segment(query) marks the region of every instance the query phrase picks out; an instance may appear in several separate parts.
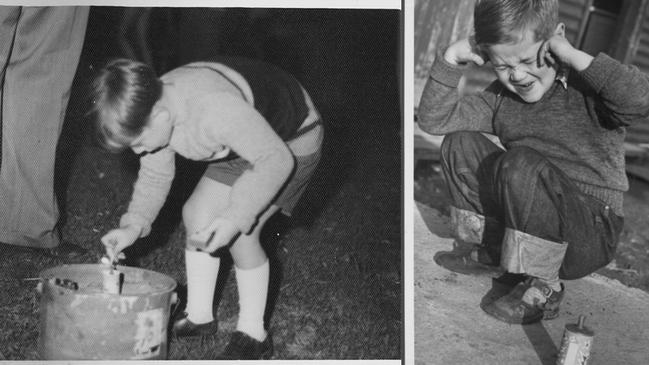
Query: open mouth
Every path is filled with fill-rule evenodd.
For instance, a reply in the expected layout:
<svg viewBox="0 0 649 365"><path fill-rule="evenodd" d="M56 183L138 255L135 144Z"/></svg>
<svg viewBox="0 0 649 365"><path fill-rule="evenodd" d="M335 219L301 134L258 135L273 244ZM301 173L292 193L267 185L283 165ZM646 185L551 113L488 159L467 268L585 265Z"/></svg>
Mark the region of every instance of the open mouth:
<svg viewBox="0 0 649 365"><path fill-rule="evenodd" d="M534 83L534 81L530 81L529 83L519 84L514 84L514 86L518 91L525 92L530 91Z"/></svg>

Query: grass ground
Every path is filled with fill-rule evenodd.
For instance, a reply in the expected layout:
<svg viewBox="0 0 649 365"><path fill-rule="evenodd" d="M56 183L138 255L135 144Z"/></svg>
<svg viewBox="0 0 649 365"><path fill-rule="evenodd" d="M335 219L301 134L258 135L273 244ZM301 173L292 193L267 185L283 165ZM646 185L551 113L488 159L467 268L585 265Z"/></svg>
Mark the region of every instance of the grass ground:
<svg viewBox="0 0 649 365"><path fill-rule="evenodd" d="M322 163L290 221L274 218L265 233L266 248L273 267L268 321L275 343L275 359L396 359L401 357L402 309L401 255L402 223L400 98L398 93L396 43L399 21L398 12L349 11L318 17L309 15L310 22L293 21L294 33L293 53L302 48L306 53L301 60L291 59L286 65L302 65L296 72L312 94L328 124ZM101 37L90 33L88 40L91 47L84 51L61 141L57 182L63 201L63 237L90 250L86 256L67 261L21 252L4 252L0 265L0 285L6 295L0 296L0 360L38 360L39 315L40 309L35 282L22 279L37 276L41 270L66 263L97 263L103 253L99 240L102 234L116 225L127 204L138 164L132 155L111 155L89 143L88 132L83 126L83 85L87 84L91 69L101 63L106 52L99 52ZM201 166L182 160L169 200L156 224L155 232L126 253L131 264L162 273L178 280L181 300L185 281L183 250L184 230L178 220L179 209L200 173ZM190 340L170 338L168 359L210 359L221 350L236 323L237 297L231 266L226 263L218 287L215 309L220 329L214 337ZM100 29L100 15L96 10L91 16L91 32ZM282 61L282 54L274 56L274 61Z"/></svg>

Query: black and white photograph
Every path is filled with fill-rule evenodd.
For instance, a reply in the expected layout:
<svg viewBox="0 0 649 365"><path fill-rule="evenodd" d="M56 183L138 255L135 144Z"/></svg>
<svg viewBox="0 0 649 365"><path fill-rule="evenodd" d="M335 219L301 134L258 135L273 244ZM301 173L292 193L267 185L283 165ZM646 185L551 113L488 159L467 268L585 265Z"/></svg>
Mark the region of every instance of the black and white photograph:
<svg viewBox="0 0 649 365"><path fill-rule="evenodd" d="M543 365L648 364L649 297L649 0L414 0L413 101L404 107L414 109L412 172L414 204L406 209L412 213L414 312L414 364L538 364Z"/></svg>
<svg viewBox="0 0 649 365"><path fill-rule="evenodd" d="M398 1L336 3L334 7L307 2L301 7L249 2L223 6L217 1L196 3L80 4L4 3L0 7L0 147L0 362L163 360L267 360L282 361L355 360L401 363L404 354L403 129L403 4Z"/></svg>

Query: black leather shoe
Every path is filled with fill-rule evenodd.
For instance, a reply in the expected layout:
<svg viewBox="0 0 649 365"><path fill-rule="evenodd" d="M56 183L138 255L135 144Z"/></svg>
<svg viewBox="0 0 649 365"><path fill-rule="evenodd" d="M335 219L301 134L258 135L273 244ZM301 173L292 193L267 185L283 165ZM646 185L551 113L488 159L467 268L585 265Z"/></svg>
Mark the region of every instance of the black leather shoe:
<svg viewBox="0 0 649 365"><path fill-rule="evenodd" d="M466 275L481 276L493 276L502 274L504 271L496 264L490 260L489 256L481 247L480 249L476 249L478 260L474 260L471 256L471 251L465 252L446 251L437 253L434 257L435 262L448 270Z"/></svg>
<svg viewBox="0 0 649 365"><path fill-rule="evenodd" d="M223 352L215 359L220 360L265 360L270 359L273 353L273 347L271 335L269 333L265 340L261 342L240 331L237 331L232 334L230 341Z"/></svg>
<svg viewBox="0 0 649 365"><path fill-rule="evenodd" d="M200 324L196 324L189 320L187 312L184 312L174 319L173 327L173 331L176 336L181 337L206 336L211 335L216 335L218 327L216 319L208 323Z"/></svg>

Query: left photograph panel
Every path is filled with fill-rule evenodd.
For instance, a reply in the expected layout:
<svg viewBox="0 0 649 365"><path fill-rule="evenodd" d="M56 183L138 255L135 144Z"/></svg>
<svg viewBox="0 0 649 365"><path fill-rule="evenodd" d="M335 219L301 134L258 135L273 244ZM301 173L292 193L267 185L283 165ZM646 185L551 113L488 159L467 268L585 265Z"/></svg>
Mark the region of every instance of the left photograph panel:
<svg viewBox="0 0 649 365"><path fill-rule="evenodd" d="M211 7L0 6L1 125L0 204L0 289L0 360L378 360L401 359L403 350L402 237L402 180L401 9L318 9Z"/></svg>

